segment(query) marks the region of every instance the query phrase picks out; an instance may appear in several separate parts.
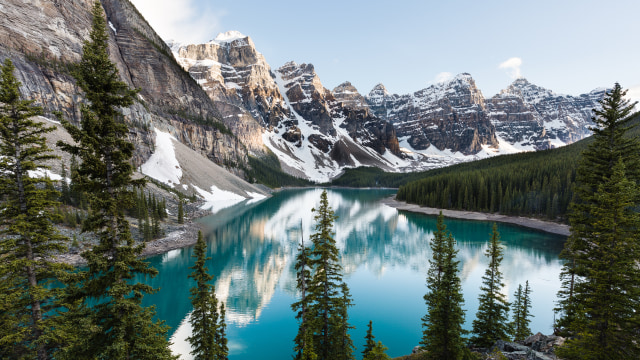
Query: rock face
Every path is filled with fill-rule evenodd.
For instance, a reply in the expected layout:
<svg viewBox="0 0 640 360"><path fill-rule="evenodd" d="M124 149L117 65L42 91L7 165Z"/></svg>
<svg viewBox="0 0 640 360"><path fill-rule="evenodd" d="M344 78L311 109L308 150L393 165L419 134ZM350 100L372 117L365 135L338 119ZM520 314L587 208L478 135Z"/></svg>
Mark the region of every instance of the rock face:
<svg viewBox="0 0 640 360"><path fill-rule="evenodd" d="M579 96L559 95L549 90L530 83L524 77L514 81L508 88L503 90L488 101L489 116L499 135L510 143L518 143L525 146L532 146L537 150L560 146L577 141L591 134L589 127L594 125L591 119L593 108L600 108L598 101L604 97L606 89L597 89Z"/></svg>
<svg viewBox="0 0 640 360"><path fill-rule="evenodd" d="M259 153L264 151L262 139L263 128L272 128L291 115L272 76L271 69L262 55L255 48L252 39L237 32L231 31L219 35L213 40L205 44L191 45L170 44L175 55L181 65L203 88L214 102L234 132L251 151Z"/></svg>
<svg viewBox="0 0 640 360"><path fill-rule="evenodd" d="M599 89L576 97L556 94L551 91L532 84L522 78L517 80L492 98L486 99L478 89L470 75L464 73L447 82L434 85L412 94L403 95L389 94L382 84L377 84L366 97L369 108L378 116L389 121L394 125L403 145L419 151L429 149L432 144L439 150L449 150L467 155L477 154L484 148L495 148L504 145L512 145L521 150L542 150L571 143L590 135L588 127L593 125L591 118L591 109L599 107L598 101L604 97L605 89Z"/></svg>
<svg viewBox="0 0 640 360"><path fill-rule="evenodd" d="M246 162L246 149L237 143L237 139L219 130L220 114L213 103L195 80L183 71L172 56L170 50L128 0L103 0L102 4L109 24L109 48L111 60L116 64L122 79L132 87L140 89L138 100L133 106L122 110L130 127L130 139L136 147L134 161L137 166L147 159L153 146L154 126L159 125L166 127L181 141L219 164L223 163L224 159L233 159L237 162ZM0 60L11 57L17 69L16 77L22 82L21 92L26 97L35 99L49 117L53 111L61 110L66 118L77 124L80 119L80 105L84 100L69 71L69 65L80 60L83 41L87 39L91 26L91 9L94 2L89 0L71 1L30 1L6 0L0 7Z"/></svg>
<svg viewBox="0 0 640 360"><path fill-rule="evenodd" d="M347 106L322 84L312 65L289 62L275 71L271 69L250 38L232 30L205 44L191 45L169 44L177 60L203 88L214 102L225 120L235 124L230 126L236 136L254 153L265 152L265 145L278 156L285 170L295 175L325 182L340 172L342 168L363 165L377 166L392 171L395 165L385 158L387 151L402 158L394 126L370 113L365 107L355 108ZM367 102L352 88L353 94L359 96L361 105Z"/></svg>
<svg viewBox="0 0 640 360"><path fill-rule="evenodd" d="M467 155L476 154L482 149L482 145L497 147L498 143L495 134L495 130L487 116L485 106L485 99L476 86L475 82L469 74L464 73L457 76L451 81L434 85L414 93L405 95L389 95L383 85L378 85L366 96L370 106L376 115L391 122L396 129L399 138L406 139L407 143L415 150L425 150L432 146L440 150L447 149Z"/></svg>
<svg viewBox="0 0 640 360"><path fill-rule="evenodd" d="M546 336L538 333L529 337L520 343L510 342L499 340L492 348L501 352L507 359L514 360L555 360L559 358L555 354L555 348L564 344L565 338L553 335Z"/></svg>
<svg viewBox="0 0 640 360"><path fill-rule="evenodd" d="M337 101L342 103L344 107L360 110L369 110L369 105L366 100L351 83L347 81L339 85L332 90L332 94Z"/></svg>

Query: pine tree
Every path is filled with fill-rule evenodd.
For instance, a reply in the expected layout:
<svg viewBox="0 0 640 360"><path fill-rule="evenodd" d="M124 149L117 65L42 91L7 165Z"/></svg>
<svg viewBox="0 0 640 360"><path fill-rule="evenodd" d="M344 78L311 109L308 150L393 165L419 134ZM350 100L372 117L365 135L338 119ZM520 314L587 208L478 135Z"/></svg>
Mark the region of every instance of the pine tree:
<svg viewBox="0 0 640 360"><path fill-rule="evenodd" d="M198 237L193 256L196 260L195 265L189 268L194 271L188 276L197 283L190 291L191 295L190 297L193 308L189 321L192 326L192 335L187 339L191 345L192 349L191 353L195 359L211 359L220 360L226 358L228 351L226 348L226 339L224 335L224 303L219 314L218 311L218 301L215 295L215 287L209 283L214 278L208 272L205 262L212 259L206 256L206 244L200 231Z"/></svg>
<svg viewBox="0 0 640 360"><path fill-rule="evenodd" d="M126 140L128 129L119 108L132 105L136 92L120 81L116 66L110 61L108 53L108 36L104 14L100 2L96 1L93 8L93 24L88 41L84 42L82 58L74 73L78 85L89 102L81 107L81 129L64 120L62 124L76 144L57 143L62 149L80 158L81 162L77 170L77 187L87 195L91 212L83 224L83 231L95 231L100 243L81 255L87 260L87 271L79 274L80 284L74 297L94 302L92 321L94 325L83 337L86 341L73 350L78 357L156 359L172 358L166 338L167 328L162 322L153 320L155 310L141 306L144 295L155 291L151 286L133 281L134 277L141 275L153 277L158 271L149 267L148 263L138 258L145 244L135 246L124 211L133 205L133 188L143 186L144 180L132 180L133 169L130 163L134 146Z"/></svg>
<svg viewBox="0 0 640 360"><path fill-rule="evenodd" d="M502 282L503 276L499 269L503 256L503 250L500 241L500 236L497 230L497 225L494 223L490 242L485 254L489 259L489 265L482 279L481 293L479 297L479 308L475 319L472 324L472 331L473 335L471 342L477 346L487 348L492 346L496 340L508 340L509 326L507 322L508 318L509 306L505 295L501 292L505 284Z"/></svg>
<svg viewBox="0 0 640 360"><path fill-rule="evenodd" d="M464 322L464 311L462 307L464 302L458 270L459 261L456 261L455 241L451 233L447 231L442 212L437 218L437 229L431 242L432 258L429 262L430 266L427 277L427 286L429 291L424 297L429 312L423 317L423 337L421 343L426 350L430 359L461 359L465 348L463 336L467 332L461 328Z"/></svg>
<svg viewBox="0 0 640 360"><path fill-rule="evenodd" d="M368 326L368 327L365 338L365 347L362 353L364 359L370 353L377 343L374 341L375 337L373 334L372 329L372 322L370 319Z"/></svg>
<svg viewBox="0 0 640 360"><path fill-rule="evenodd" d="M351 327L348 323L347 310L352 304L348 288L342 279L342 268L339 262L339 253L333 237L333 224L336 217L328 202L326 190L322 192L320 203L320 207L312 209L316 214L314 218L316 222L315 231L311 236L313 247L311 251L311 268L310 281L308 287L308 296L312 299L309 305L309 323L314 341L313 347L319 359L325 360L334 359L351 359L353 355L353 346L348 331Z"/></svg>
<svg viewBox="0 0 640 360"><path fill-rule="evenodd" d="M350 330L355 328L349 324L348 308L354 305L353 304L349 289L346 283L343 282L340 287L341 292L341 300L337 305L336 315L332 316L331 320L330 331L332 333L331 340L335 350L331 356L331 359L340 360L354 360L355 358L353 354L355 348L348 332Z"/></svg>
<svg viewBox="0 0 640 360"><path fill-rule="evenodd" d="M560 257L565 261L561 275L562 289L558 294L561 316L556 326L565 334L577 338L568 342L563 354L568 358L575 358L577 350L581 344L585 346L585 352L594 358L603 358L605 351L611 350L608 356L613 359L639 357L637 343L630 340L637 333L640 309L640 299L638 293L640 278L637 267L631 259L639 259L637 212L632 212L639 206L638 187L640 180L640 140L625 135L630 128L630 115L635 105L624 99L626 92L616 83L613 89L601 102L602 110L596 111L593 119L597 127L592 129L594 141L583 153L577 170L575 196L570 208L571 234ZM626 342L625 346L616 347L617 342Z"/></svg>
<svg viewBox="0 0 640 360"><path fill-rule="evenodd" d="M531 320L529 318L534 316L530 313L531 303L531 297L530 299L531 290L527 279L524 289L520 283L517 290L514 294L513 313L513 320L510 326L514 340L515 341L523 340L532 334L529 324Z"/></svg>
<svg viewBox="0 0 640 360"><path fill-rule="evenodd" d="M601 184L591 200L589 212L594 222L590 226L593 232L589 238L590 244L583 253L576 257L577 271L582 280L575 283L571 312L575 315L567 324L567 329L572 338L558 352L563 358L572 359L588 358L593 359L623 359L640 358L640 344L636 341L640 327L640 270L637 265L637 260L640 253L640 236L637 229L640 228L640 216L636 209L640 193L638 185L626 178L624 165L621 158L614 167L612 176L603 184Z"/></svg>
<svg viewBox="0 0 640 360"><path fill-rule="evenodd" d="M228 351L229 353L228 345L228 341L226 335L226 321L225 323L226 314L225 305L223 301L220 306L220 312L218 326L218 330L216 333L216 343L219 347L219 356L217 360L228 360Z"/></svg>
<svg viewBox="0 0 640 360"><path fill-rule="evenodd" d="M178 213L177 220L179 224L183 224L184 222L184 215L183 204L181 199L179 199L178 208Z"/></svg>
<svg viewBox="0 0 640 360"><path fill-rule="evenodd" d="M49 169L42 162L55 158L46 144L45 134L56 129L32 120L34 116L41 114L41 108L34 106L32 100L20 99L19 84L13 73L15 68L8 58L0 68L0 194L2 198L0 213L0 278L4 288L0 297L1 321L0 341L2 358L36 358L41 360L50 358L49 332L55 325L55 311L51 309L57 305L57 289L53 289L50 282L59 278L67 267L51 261L51 255L65 250L64 239L53 226L55 207L59 206L57 200L59 194L53 188L52 181L47 177L30 176L30 172Z"/></svg>
<svg viewBox="0 0 640 360"><path fill-rule="evenodd" d="M364 360L390 360L391 358L386 354L386 350L388 350L388 348L383 345L379 340L372 349L363 359Z"/></svg>
<svg viewBox="0 0 640 360"><path fill-rule="evenodd" d="M310 356L309 352L313 351L313 344L307 344L307 341L312 338L312 331L310 328L310 321L309 310L311 299L307 294L310 279L311 253L310 249L304 245L304 237L302 231L302 220L300 225L301 235L301 242L298 248L298 254L296 258L295 268L297 280L296 287L301 295L300 300L291 305L293 311L296 311L296 318L299 322L299 329L295 339L294 351L296 354L296 359L300 359L306 356Z"/></svg>
<svg viewBox="0 0 640 360"><path fill-rule="evenodd" d="M311 330L307 329L305 333L304 344L304 346L301 354L300 357L301 360L317 360L318 356L315 352L313 346L313 338L311 334Z"/></svg>
<svg viewBox="0 0 640 360"><path fill-rule="evenodd" d="M67 173L66 169L65 164L63 161L61 164L61 178L62 176L61 185L61 202L66 205L70 205L71 203L71 194L69 186L69 184L67 181Z"/></svg>

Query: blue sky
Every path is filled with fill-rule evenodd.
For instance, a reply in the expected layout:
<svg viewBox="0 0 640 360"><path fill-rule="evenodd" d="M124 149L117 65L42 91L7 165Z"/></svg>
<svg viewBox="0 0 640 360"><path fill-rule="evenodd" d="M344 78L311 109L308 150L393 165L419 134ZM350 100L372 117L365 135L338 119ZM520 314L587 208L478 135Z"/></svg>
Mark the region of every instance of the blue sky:
<svg viewBox="0 0 640 360"><path fill-rule="evenodd" d="M190 43L202 43L214 38L218 32L236 30L251 37L272 68L276 69L288 61L313 64L324 86L331 89L345 81L350 81L362 94L366 94L378 83L383 83L390 92L402 94L416 91L461 72L469 72L487 98L509 85L518 74L536 84L560 93L577 95L599 87L611 86L617 81L625 88L630 88L634 98L640 99L640 0L472 1L375 1L324 0L319 2L238 0L232 1L190 0L131 0L163 38Z"/></svg>

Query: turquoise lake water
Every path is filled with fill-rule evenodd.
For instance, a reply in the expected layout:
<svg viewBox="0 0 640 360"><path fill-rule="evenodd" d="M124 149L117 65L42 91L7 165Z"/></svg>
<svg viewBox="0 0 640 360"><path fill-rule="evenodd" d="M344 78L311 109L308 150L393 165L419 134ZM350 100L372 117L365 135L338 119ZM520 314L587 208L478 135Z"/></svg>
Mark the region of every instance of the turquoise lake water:
<svg viewBox="0 0 640 360"><path fill-rule="evenodd" d="M227 334L230 350L229 359L291 359L293 340L297 331L297 323L289 306L296 298L293 260L301 236L300 223L306 243L314 225L311 209L318 204L322 188L280 191L272 197L256 203L238 205L201 220L208 243L208 256L213 258L206 264L214 277L217 295L227 306ZM392 357L408 354L421 340L421 317L427 312L423 297L426 291L425 279L431 254L429 243L436 225L436 217L400 211L382 204L380 200L395 194L392 190L329 189L328 194L329 203L339 217L335 224L335 237L340 251L345 280L350 288L355 305L349 311L350 323L356 328L350 333L356 347L356 358L360 358L368 321L373 320L373 334L389 348L387 353ZM498 224L505 252L501 268L505 276L505 291L511 300L518 285L528 280L532 289L532 330L548 334L552 332L553 314L561 266L558 256L563 247L564 237L506 224ZM188 292L193 283L187 277L193 264L191 246L148 259L160 274L146 283L161 289L158 293L145 297L145 305L155 305L158 317L170 325L174 351L182 353L182 359L190 359L188 344L184 340L191 332L186 320L191 310ZM456 239L466 311L466 326L469 330L477 308L477 295L488 260L484 255L492 225L488 222L468 221L445 218L445 223Z"/></svg>

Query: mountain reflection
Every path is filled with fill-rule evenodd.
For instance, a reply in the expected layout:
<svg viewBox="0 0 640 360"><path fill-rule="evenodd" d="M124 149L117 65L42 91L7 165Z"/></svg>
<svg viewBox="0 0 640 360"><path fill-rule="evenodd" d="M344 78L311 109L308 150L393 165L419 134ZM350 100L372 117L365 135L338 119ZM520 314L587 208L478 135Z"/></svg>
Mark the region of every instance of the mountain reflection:
<svg viewBox="0 0 640 360"><path fill-rule="evenodd" d="M242 327L258 320L278 290L295 297L295 279L294 260L301 237L308 246L314 224L312 208L318 204L322 189L284 190L265 200L251 205L243 204L224 210L213 216L201 219L208 244L208 256L212 258L207 265L214 278L218 298L226 303L228 324ZM392 190L329 189L328 200L338 217L334 228L346 281L356 272L365 269L377 278L394 269L407 269L422 276L426 274L431 253L429 243L436 226L436 218L397 210L381 204L380 200L394 194ZM499 225L505 252L502 269L506 276L507 287L517 287L516 281L521 281L545 266L557 267L557 255L562 247L563 238L507 225ZM157 305L158 317L165 320L175 330L190 312L189 289L193 284L187 277L193 264L192 248L177 250L149 259L161 273L147 283L162 289L158 294L144 298L147 303ZM448 228L457 239L462 281L479 281L486 264L484 253L491 229L491 223L445 219Z"/></svg>

